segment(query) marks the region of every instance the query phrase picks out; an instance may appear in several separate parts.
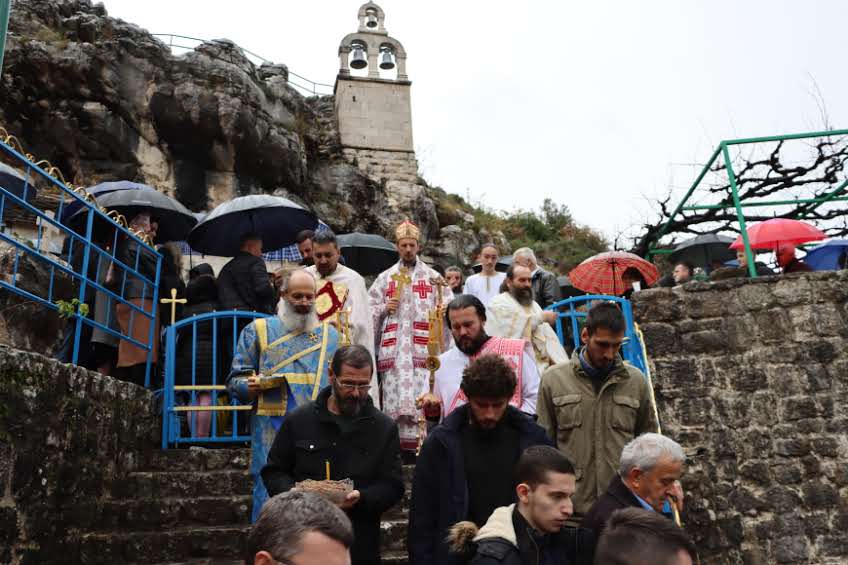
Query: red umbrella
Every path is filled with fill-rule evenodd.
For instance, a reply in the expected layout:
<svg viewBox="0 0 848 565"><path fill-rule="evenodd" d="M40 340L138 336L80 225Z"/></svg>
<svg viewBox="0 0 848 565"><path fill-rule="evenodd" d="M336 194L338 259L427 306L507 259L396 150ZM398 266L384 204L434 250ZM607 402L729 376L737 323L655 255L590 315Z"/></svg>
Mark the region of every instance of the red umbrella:
<svg viewBox="0 0 848 565"><path fill-rule="evenodd" d="M600 253L585 260L576 267L568 274L573 286L586 292L611 295L616 296L627 290L622 275L625 270L632 267L638 270L644 278L647 285L651 285L660 277L656 266L636 255L620 251Z"/></svg>
<svg viewBox="0 0 848 565"><path fill-rule="evenodd" d="M750 226L747 231L750 247L754 249L765 249L774 250L781 244L798 244L813 241L825 240L827 236L822 231L811 225L797 220L780 218L776 218ZM730 249L743 249L744 245L741 235L730 245Z"/></svg>

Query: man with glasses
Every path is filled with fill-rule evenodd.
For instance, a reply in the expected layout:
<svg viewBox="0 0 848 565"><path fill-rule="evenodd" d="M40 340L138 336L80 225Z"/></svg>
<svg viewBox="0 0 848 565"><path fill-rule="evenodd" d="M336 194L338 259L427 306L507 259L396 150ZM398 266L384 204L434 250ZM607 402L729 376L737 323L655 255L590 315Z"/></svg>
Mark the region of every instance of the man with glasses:
<svg viewBox="0 0 848 565"><path fill-rule="evenodd" d="M353 541L353 534L350 521L341 510L319 495L312 493L295 491L274 496L264 506L258 520L252 528L248 537L248 549L245 565L313 565L317 563L324 565L351 565L349 549Z"/></svg>
<svg viewBox="0 0 848 565"><path fill-rule="evenodd" d="M371 353L359 344L339 348L332 359L329 375L330 386L321 391L316 400L293 411L284 421L268 454L267 463L262 470L262 479L270 495L292 490L298 482L307 480L320 481L326 479L328 471L330 480L353 480L353 490L337 505L349 515L353 525L355 540L351 549L352 562L356 565L378 565L380 561L380 516L402 498L404 489L401 471L400 445L397 423L375 408L369 394L373 365Z"/></svg>
<svg viewBox="0 0 848 565"><path fill-rule="evenodd" d="M227 383L229 394L245 404L253 403L255 411L252 417L252 454L251 471L254 479L252 516L255 521L268 495L259 474L266 461L268 451L282 423L295 408L316 399L320 390L328 383L328 361L336 351L339 335L328 321L320 322L315 310L316 283L313 275L298 269L282 281L282 300L277 315L252 321L241 333Z"/></svg>

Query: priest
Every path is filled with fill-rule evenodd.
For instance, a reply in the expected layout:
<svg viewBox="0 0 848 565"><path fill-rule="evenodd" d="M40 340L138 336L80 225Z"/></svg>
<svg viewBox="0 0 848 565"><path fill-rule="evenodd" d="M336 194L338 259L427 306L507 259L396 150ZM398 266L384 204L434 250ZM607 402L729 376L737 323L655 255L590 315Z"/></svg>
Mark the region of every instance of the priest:
<svg viewBox="0 0 848 565"><path fill-rule="evenodd" d="M319 320L332 322L340 332L342 340L365 347L372 356L372 366L376 366L374 359L374 331L369 304L367 288L363 277L353 270L339 263L340 252L335 234L330 229L315 233L312 239L312 258L315 264L306 269L317 279L316 310ZM375 406L379 406L379 389L375 369L372 379L370 393Z"/></svg>
<svg viewBox="0 0 848 565"><path fill-rule="evenodd" d="M415 401L429 390L429 372L426 365L430 332L429 314L438 307L447 305L454 296L436 272L419 259L420 230L413 222L406 220L396 227L396 245L401 261L379 275L369 290L369 299L376 339L377 366L382 390L382 410L398 423L401 448L407 452L416 450L418 444L418 412Z"/></svg>
<svg viewBox="0 0 848 565"><path fill-rule="evenodd" d="M532 345L538 371L541 375L548 366L568 361L566 352L550 324L555 323L557 315L555 311L543 311L533 298L531 272L528 267L512 264L507 270L505 282L507 288L491 301L487 310L486 332L490 335L528 340Z"/></svg>
<svg viewBox="0 0 848 565"><path fill-rule="evenodd" d="M298 406L316 399L320 390L328 385L327 367L337 347L338 333L328 321L320 322L315 309L316 285L314 277L306 271L296 270L282 280L282 297L276 317L258 318L246 326L240 335L238 346L227 382L229 392L243 403L253 403L255 410L252 416L252 450L251 471L254 481L252 519L256 520L268 495L260 476L261 469L266 463L268 452L286 414Z"/></svg>

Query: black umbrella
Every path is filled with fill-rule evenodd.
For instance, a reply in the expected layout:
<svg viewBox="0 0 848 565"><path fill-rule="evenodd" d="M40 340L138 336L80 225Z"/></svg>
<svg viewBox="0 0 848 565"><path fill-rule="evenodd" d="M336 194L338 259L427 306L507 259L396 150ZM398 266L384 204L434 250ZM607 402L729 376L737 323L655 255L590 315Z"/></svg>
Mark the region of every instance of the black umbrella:
<svg viewBox="0 0 848 565"><path fill-rule="evenodd" d="M0 186L17 197L21 198L30 203L38 193L32 183L33 179L31 175L25 175L14 168L0 162ZM24 199L24 191L26 187L26 196Z"/></svg>
<svg viewBox="0 0 848 565"><path fill-rule="evenodd" d="M345 265L364 276L378 274L396 263L399 259L399 255L394 244L378 235L354 232L349 234L339 235L337 239L338 244L345 261Z"/></svg>
<svg viewBox="0 0 848 565"><path fill-rule="evenodd" d="M729 245L734 242L734 238L715 234L704 234L685 241L677 245L669 257L672 263L687 262L696 267L710 268L712 262L723 262L734 259L736 255L734 250L729 249Z"/></svg>
<svg viewBox="0 0 848 565"><path fill-rule="evenodd" d="M512 263L513 259L511 255L499 257L494 269L498 272L506 272L509 267ZM472 266L472 270L476 273L480 273L482 270L482 265L479 263L477 263Z"/></svg>
<svg viewBox="0 0 848 565"><path fill-rule="evenodd" d="M566 299L583 295L586 293L573 286L570 280L567 276L562 275L557 277L557 283L559 287L561 299Z"/></svg>
<svg viewBox="0 0 848 565"><path fill-rule="evenodd" d="M129 223L137 213L148 211L158 222L158 228L155 242L182 241L197 222L192 213L176 200L156 190L132 189L111 192L97 198L97 202L100 206L109 210L115 210L125 216Z"/></svg>
<svg viewBox="0 0 848 565"><path fill-rule="evenodd" d="M150 190L155 191L156 189L147 185L124 180L105 182L86 188L87 192L96 198L100 197L112 192L127 190ZM67 225L76 225L79 221L77 214L84 215L84 206L81 200L72 199L64 205L59 221Z"/></svg>
<svg viewBox="0 0 848 565"><path fill-rule="evenodd" d="M228 257L235 256L239 250L240 237L249 233L255 233L262 237L264 249L275 250L293 244L298 233L303 230L315 230L319 221L314 213L285 198L268 195L252 195L235 198L218 206L188 234L187 242L191 248L205 254Z"/></svg>

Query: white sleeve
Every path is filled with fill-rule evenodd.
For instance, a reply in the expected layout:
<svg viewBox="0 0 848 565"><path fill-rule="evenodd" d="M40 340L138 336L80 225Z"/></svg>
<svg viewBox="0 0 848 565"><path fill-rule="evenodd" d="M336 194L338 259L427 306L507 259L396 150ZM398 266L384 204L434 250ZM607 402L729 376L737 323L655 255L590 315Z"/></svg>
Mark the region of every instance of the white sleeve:
<svg viewBox="0 0 848 565"><path fill-rule="evenodd" d="M523 354L522 369L522 400L521 411L530 414L536 414L536 408L538 392L540 384L540 377L534 356L529 354L525 351Z"/></svg>

